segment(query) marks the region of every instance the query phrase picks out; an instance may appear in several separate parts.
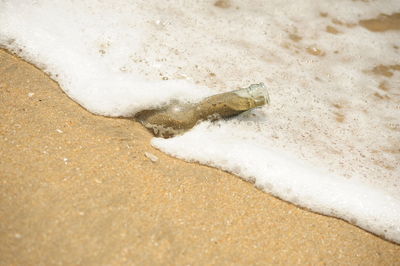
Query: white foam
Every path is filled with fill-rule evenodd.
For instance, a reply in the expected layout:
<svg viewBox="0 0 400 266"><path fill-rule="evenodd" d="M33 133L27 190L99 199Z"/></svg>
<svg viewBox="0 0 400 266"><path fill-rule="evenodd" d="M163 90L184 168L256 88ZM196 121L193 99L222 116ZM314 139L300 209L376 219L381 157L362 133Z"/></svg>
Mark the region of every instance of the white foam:
<svg viewBox="0 0 400 266"><path fill-rule="evenodd" d="M185 81L149 81L132 73L125 73L131 63L129 56L141 46L142 38L146 35L145 26L141 24L144 19L135 13L135 7L127 4L121 5L106 4L99 1L84 1L59 3L54 1L38 1L28 4L23 1L4 1L1 5L1 44L17 53L40 67L50 74L61 86L69 96L94 113L113 116L120 116L132 114L146 107L156 106L166 102L170 98L198 99L207 95L207 88L200 89Z"/></svg>
<svg viewBox="0 0 400 266"><path fill-rule="evenodd" d="M257 187L282 199L324 214L341 218L368 230L397 242L400 238L400 229L399 225L400 217L400 200L389 194L384 190L372 186L356 176L349 178L332 174L327 171L301 161L292 155L270 147L259 135L252 134L244 129L239 129L235 126L224 123L217 126L207 122L199 125L193 130L181 136L169 139L154 138L152 144L161 150L185 160L197 162L220 168L254 182ZM235 135L230 133L235 130Z"/></svg>
<svg viewBox="0 0 400 266"><path fill-rule="evenodd" d="M382 2L346 1L232 1L229 9L216 8L213 1L191 2L175 0L161 3L155 0L143 1L58 1L40 0L31 2L4 0L0 3L0 45L15 52L49 73L69 96L94 113L113 116L128 116L140 110L161 105L174 98L193 101L214 93L247 86L253 83L264 82L270 90L271 106L262 108L234 119L216 124L204 123L182 136L169 140L155 139L152 144L174 156L215 166L252 180L262 189L284 199L319 212L339 217L377 234L400 243L400 153L400 96L399 92L400 72L392 70L392 77L372 74L371 70L378 65L398 65L400 31L371 32L359 26L352 25L360 20L400 11L400 2L395 0ZM326 31L327 26L334 26L341 33L331 34ZM289 34L301 36L302 40L292 41ZM311 55L308 51L321 52L324 56ZM379 84L384 84L389 90L380 89Z"/></svg>

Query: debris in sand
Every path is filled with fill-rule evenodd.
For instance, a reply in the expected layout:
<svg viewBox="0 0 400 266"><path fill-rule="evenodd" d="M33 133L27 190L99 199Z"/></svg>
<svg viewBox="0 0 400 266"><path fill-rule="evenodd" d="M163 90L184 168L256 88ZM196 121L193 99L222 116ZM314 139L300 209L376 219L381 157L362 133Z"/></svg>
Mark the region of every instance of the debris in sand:
<svg viewBox="0 0 400 266"><path fill-rule="evenodd" d="M146 152L144 153L146 157L152 161L154 163L158 161L159 159L157 156L149 152Z"/></svg>

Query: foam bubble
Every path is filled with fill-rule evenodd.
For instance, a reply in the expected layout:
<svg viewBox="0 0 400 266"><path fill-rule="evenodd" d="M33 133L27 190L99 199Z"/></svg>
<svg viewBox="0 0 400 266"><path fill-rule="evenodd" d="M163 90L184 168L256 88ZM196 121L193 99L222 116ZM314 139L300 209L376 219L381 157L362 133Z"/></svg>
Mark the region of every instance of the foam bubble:
<svg viewBox="0 0 400 266"><path fill-rule="evenodd" d="M268 86L272 105L242 115L238 118L214 124L204 123L181 137L167 140L155 139L154 145L175 156L215 166L232 172L246 179L254 180L257 186L277 196L318 212L340 217L379 235L400 243L399 203L400 199L400 96L399 92L400 74L398 61L400 50L400 31L390 25L378 32L359 25L366 21L375 21L400 12L399 1L325 1L204 1L195 4L179 0L160 3L156 0L142 1L117 1L107 2L92 0L74 2L41 0L29 2L2 0L0 6L0 45L16 53L49 73L69 96L94 113L115 116L129 116L141 110L163 105L174 99L185 101L196 101L211 94L247 86L252 83L263 82Z"/></svg>

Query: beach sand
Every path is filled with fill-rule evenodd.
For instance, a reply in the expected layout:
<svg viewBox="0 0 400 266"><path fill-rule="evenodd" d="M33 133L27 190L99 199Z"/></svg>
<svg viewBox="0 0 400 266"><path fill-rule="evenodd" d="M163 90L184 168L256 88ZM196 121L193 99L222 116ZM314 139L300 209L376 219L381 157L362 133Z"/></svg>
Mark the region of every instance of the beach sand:
<svg viewBox="0 0 400 266"><path fill-rule="evenodd" d="M91 114L66 96L54 81L35 67L5 52L0 50L0 243L0 265L72 264L97 265L136 264L140 265L203 264L264 264L268 263L303 264L373 264L400 265L400 245L393 244L341 220L313 213L273 197L235 176L220 170L175 159L151 147L150 142L152 135L138 123L125 119L107 118ZM153 162L145 153L150 153L159 158Z"/></svg>

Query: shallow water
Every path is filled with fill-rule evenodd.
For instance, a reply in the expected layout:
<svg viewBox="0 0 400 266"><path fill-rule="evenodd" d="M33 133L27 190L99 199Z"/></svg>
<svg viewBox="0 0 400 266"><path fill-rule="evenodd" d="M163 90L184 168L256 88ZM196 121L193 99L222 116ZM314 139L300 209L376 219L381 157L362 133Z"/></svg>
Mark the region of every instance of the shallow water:
<svg viewBox="0 0 400 266"><path fill-rule="evenodd" d="M153 145L168 153L186 160L196 161L224 169L254 182L260 188L281 198L322 213L339 217L381 236L400 243L400 69L399 65L400 41L399 21L400 5L397 1L376 2L372 1L261 1L207 1L190 4L184 1L171 1L160 5L158 1L118 1L107 3L90 1L54 3L50 1L37 1L27 4L22 1L0 1L0 44L38 66L51 75L69 96L93 113L114 116L130 116L141 110L162 106L173 99L195 101L212 94L227 91L262 81L268 86L272 105L244 114L237 118L216 123L204 122L182 136L166 140L154 138Z"/></svg>

